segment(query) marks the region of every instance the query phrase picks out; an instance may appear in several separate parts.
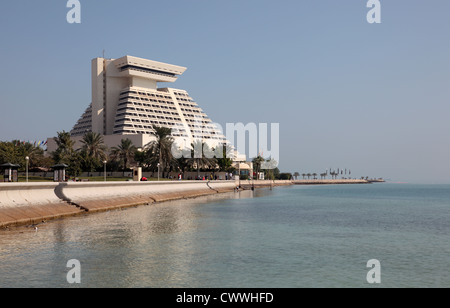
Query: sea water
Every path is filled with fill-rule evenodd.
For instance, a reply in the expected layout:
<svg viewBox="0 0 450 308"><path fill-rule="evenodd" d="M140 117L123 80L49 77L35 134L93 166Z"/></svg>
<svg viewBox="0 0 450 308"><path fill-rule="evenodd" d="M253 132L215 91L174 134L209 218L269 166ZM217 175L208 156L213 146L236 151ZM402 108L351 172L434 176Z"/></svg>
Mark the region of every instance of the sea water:
<svg viewBox="0 0 450 308"><path fill-rule="evenodd" d="M450 185L373 184L369 185L294 186L226 194L188 200L183 200L58 220L39 225L37 231L33 228L20 228L0 232L0 287L98 287L261 288L336 287L450 287ZM374 259L380 262L381 284L375 285L368 284L367 275L371 268L367 267L368 261ZM71 269L67 264L69 260L79 260L80 284L69 284L67 277Z"/></svg>

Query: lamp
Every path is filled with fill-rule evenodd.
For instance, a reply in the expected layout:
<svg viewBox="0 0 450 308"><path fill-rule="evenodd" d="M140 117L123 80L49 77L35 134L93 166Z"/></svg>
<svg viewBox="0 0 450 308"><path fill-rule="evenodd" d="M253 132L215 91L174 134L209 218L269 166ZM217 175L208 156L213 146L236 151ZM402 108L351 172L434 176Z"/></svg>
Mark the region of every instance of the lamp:
<svg viewBox="0 0 450 308"><path fill-rule="evenodd" d="M27 156L26 158L25 156L26 164L26 181L28 184L29 180L28 171L29 162L30 158Z"/></svg>
<svg viewBox="0 0 450 308"><path fill-rule="evenodd" d="M106 175L107 171L106 168L107 163L106 159L104 162L103 160L104 166L104 182L108 181L107 180L107 173Z"/></svg>

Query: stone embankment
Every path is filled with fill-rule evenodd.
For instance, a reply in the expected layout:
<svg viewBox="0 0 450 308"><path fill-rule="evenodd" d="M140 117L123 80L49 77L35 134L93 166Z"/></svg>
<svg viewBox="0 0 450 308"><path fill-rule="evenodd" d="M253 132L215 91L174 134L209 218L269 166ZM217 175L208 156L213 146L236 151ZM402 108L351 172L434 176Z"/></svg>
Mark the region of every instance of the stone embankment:
<svg viewBox="0 0 450 308"><path fill-rule="evenodd" d="M138 182L93 182L77 183L73 182L65 183L0 183L0 228L14 226L39 224L48 220L88 213L97 212L167 201L197 197L233 191L240 185L242 189L247 189L296 185L325 185L348 184L369 184L373 182L369 180L328 180L258 181L239 180L235 181L210 181Z"/></svg>
<svg viewBox="0 0 450 308"><path fill-rule="evenodd" d="M328 185L351 184L369 184L375 181L356 179L335 179L331 180L278 180L272 181L268 180L262 181L254 181L248 180L244 181L242 180L240 185L244 189L267 187L287 186L294 185Z"/></svg>
<svg viewBox="0 0 450 308"><path fill-rule="evenodd" d="M329 185L350 184L369 184L373 182L369 180L357 179L332 179L334 180L326 179L320 179L322 180L316 179L318 180L297 180L293 181L293 184L298 185Z"/></svg>
<svg viewBox="0 0 450 308"><path fill-rule="evenodd" d="M181 181L179 182L143 182L71 183L11 183L0 184L0 229L10 226L31 225L38 224L52 219L83 214L83 213L104 211L173 200L191 198L233 191L237 184L233 181L216 181L212 182L200 181Z"/></svg>

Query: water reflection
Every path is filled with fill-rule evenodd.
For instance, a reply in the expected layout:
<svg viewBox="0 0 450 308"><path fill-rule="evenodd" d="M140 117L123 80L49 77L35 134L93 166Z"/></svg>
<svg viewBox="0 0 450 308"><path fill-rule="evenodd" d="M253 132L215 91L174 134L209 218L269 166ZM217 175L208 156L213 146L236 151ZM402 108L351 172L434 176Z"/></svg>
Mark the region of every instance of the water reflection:
<svg viewBox="0 0 450 308"><path fill-rule="evenodd" d="M67 270L66 265L69 259L79 259L82 267L82 287L165 287L169 281L176 286L195 286L196 281L192 281L193 268L197 268L205 252L201 240L204 235L201 231L209 227L204 218L206 214L202 210L203 206L218 203L222 201L244 198L252 198L258 195L264 195L264 191L242 191L244 192L214 195L195 199L181 200L103 213L93 214L59 220L40 225L37 232L31 228L21 228L0 232L0 287L76 287L67 284L66 279Z"/></svg>

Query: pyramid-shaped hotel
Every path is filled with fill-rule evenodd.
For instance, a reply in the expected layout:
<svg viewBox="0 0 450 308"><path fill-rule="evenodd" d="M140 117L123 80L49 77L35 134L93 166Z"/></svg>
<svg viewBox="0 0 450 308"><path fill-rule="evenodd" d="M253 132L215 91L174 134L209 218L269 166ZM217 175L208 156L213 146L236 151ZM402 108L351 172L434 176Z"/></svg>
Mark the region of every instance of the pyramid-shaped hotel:
<svg viewBox="0 0 450 308"><path fill-rule="evenodd" d="M190 96L187 91L173 88L158 88L158 82L175 82L179 76L185 72L187 68L130 56L126 56L118 59L97 58L92 60L92 102L70 132L76 143L76 147L81 145L80 141L87 132L94 132L103 135L105 143L108 147L116 146L125 138L131 139L136 147L141 148L153 140L151 133L153 125L172 128L172 134L176 143L183 147L188 148L194 140L201 140L213 147L219 144L227 143L225 136ZM54 141L51 137L47 145L50 152L56 148Z"/></svg>

